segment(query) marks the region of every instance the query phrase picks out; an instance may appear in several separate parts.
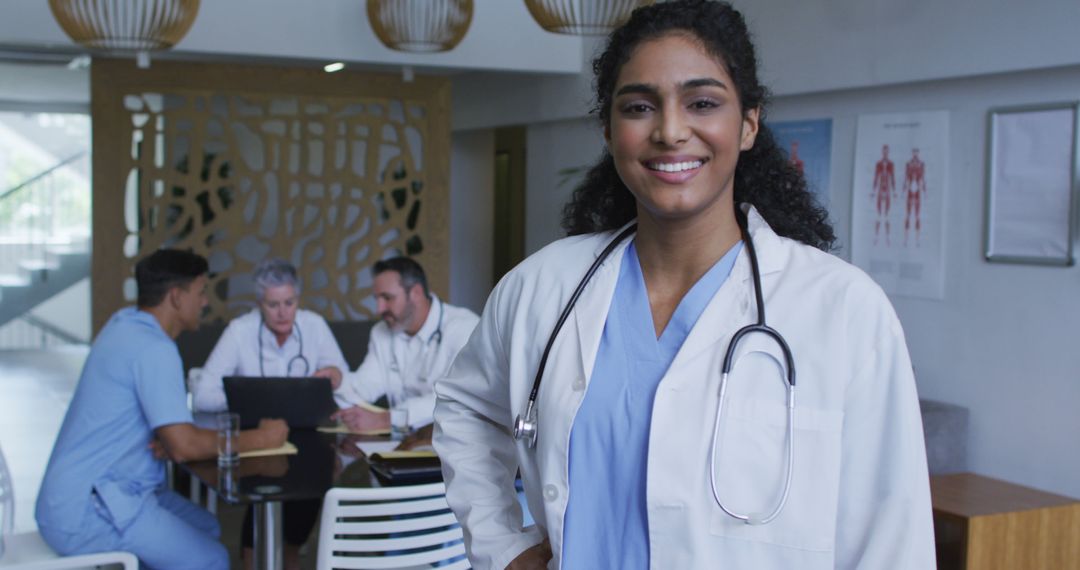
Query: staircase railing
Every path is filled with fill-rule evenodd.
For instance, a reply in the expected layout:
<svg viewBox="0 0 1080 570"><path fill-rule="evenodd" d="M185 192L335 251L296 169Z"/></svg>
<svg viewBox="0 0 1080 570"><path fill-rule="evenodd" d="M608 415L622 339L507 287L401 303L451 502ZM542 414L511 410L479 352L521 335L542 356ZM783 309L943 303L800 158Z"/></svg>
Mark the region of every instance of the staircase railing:
<svg viewBox="0 0 1080 570"><path fill-rule="evenodd" d="M80 338L73 334L35 316L30 313L27 313L0 327L0 355L3 350L36 349L63 345L82 344L87 344L90 340Z"/></svg>
<svg viewBox="0 0 1080 570"><path fill-rule="evenodd" d="M35 269L47 269L49 246L69 244L74 240L85 240L89 238L89 190L86 181L72 175L69 167L87 159L90 153L83 151L69 157L8 190L0 191L0 275L16 275L21 272L20 265Z"/></svg>

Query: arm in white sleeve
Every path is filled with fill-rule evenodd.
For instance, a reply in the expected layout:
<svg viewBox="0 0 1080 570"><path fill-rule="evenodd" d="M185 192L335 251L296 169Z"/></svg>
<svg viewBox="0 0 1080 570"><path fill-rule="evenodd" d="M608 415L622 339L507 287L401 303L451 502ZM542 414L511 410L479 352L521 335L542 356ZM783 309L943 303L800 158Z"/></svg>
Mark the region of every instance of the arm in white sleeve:
<svg viewBox="0 0 1080 570"><path fill-rule="evenodd" d="M364 360L355 372L348 372L343 375L343 381L341 386L335 394L335 399L340 408L345 408L355 406L362 402L373 403L386 393L386 365L376 347L378 332L373 327Z"/></svg>
<svg viewBox="0 0 1080 570"><path fill-rule="evenodd" d="M345 385L344 377L349 371L348 366L341 350L326 320L320 316L314 314L312 329L317 341L315 348L316 352L312 372L328 367L335 367L342 373L343 381L338 391Z"/></svg>
<svg viewBox="0 0 1080 570"><path fill-rule="evenodd" d="M433 412L435 405L436 397L434 391L408 398L405 403L408 410L408 419L411 428L417 429L433 423Z"/></svg>
<svg viewBox="0 0 1080 570"><path fill-rule="evenodd" d="M933 569L936 563L928 474L920 410L913 373L901 325L883 293L876 288L869 300L859 306L870 307L855 319L870 319L870 327L855 327L853 332L869 341L857 344L865 351L846 396L844 422L836 552L836 567L847 569Z"/></svg>
<svg viewBox="0 0 1080 570"><path fill-rule="evenodd" d="M522 514L513 485L518 465L510 429L512 418L509 390L509 361L499 331L499 321L508 322L499 309L500 286L493 294L477 328L455 361L448 375L435 384L437 399L435 410L434 446L442 462L448 502L463 527L465 545L473 567L479 570L503 569L523 551L544 540L536 527L522 529Z"/></svg>
<svg viewBox="0 0 1080 570"><path fill-rule="evenodd" d="M204 367L200 379L193 388L192 395L192 404L195 411L204 412L212 412L223 411L227 409L227 402L223 387L223 377L235 373L239 365L239 353L241 349L238 337L239 333L237 327L231 323L225 329L211 353Z"/></svg>

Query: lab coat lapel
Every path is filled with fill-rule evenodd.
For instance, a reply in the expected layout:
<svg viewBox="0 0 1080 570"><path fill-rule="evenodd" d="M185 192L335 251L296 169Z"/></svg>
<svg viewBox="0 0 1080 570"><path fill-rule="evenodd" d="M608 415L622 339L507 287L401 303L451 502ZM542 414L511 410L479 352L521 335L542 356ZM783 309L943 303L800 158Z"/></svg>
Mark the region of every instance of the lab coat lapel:
<svg viewBox="0 0 1080 570"><path fill-rule="evenodd" d="M631 235L616 247L594 275L578 300L573 313L577 331L582 371L586 383L590 379L602 334L626 249L633 238ZM604 240L593 254L598 257L602 251L623 228Z"/></svg>
<svg viewBox="0 0 1080 570"><path fill-rule="evenodd" d="M701 352L721 342L726 343L738 329L756 320L756 313L753 281L748 249L744 244L727 279L708 304L675 357L669 370L676 370ZM747 213L749 230L756 249L764 296L767 304L769 293L768 276L779 272L785 264L789 253L787 247L752 206ZM671 387L678 389L682 384L693 380L684 374L671 379Z"/></svg>

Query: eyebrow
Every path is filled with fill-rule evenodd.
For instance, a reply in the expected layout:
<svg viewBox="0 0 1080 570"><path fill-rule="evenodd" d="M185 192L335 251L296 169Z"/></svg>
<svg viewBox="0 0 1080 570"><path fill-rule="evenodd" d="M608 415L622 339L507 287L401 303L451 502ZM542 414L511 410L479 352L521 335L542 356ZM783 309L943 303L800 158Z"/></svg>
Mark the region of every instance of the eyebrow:
<svg viewBox="0 0 1080 570"><path fill-rule="evenodd" d="M652 84L636 83L625 85L615 93L615 97L627 94L637 93L642 94L655 94L659 92L658 87ZM685 90L708 86L716 87L727 90L728 86L721 81L711 78L698 78L685 81L679 85L681 90Z"/></svg>

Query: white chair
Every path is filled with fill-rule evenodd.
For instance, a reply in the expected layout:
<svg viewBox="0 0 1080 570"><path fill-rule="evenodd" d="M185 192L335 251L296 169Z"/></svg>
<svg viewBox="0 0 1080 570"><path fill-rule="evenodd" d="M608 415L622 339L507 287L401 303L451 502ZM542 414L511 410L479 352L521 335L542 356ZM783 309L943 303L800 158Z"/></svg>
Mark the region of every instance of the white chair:
<svg viewBox="0 0 1080 570"><path fill-rule="evenodd" d="M462 531L445 498L445 486L442 482L424 485L372 488L333 488L325 496L322 513L317 558L317 569L375 570L438 567L445 570L466 570L471 567L465 556Z"/></svg>
<svg viewBox="0 0 1080 570"><path fill-rule="evenodd" d="M12 481L1 449L0 451L0 568L7 570L43 570L93 568L106 565L121 565L124 570L138 570L138 561L134 555L124 552L110 552L64 557L60 557L47 545L37 531L13 534L14 516L14 498Z"/></svg>

